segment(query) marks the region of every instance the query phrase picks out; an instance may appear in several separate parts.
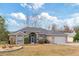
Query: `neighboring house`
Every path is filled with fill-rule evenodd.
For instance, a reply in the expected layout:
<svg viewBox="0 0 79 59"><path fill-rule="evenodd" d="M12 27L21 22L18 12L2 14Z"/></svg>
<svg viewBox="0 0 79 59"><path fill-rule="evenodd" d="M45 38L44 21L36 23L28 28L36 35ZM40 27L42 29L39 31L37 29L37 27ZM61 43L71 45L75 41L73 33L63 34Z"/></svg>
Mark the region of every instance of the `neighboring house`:
<svg viewBox="0 0 79 59"><path fill-rule="evenodd" d="M9 34L9 39L12 43L12 41L16 43L17 44L24 44L24 36L29 36L29 42L32 43L37 43L38 41L38 40L42 39L47 38L47 39L50 43L51 44L55 44L53 43L58 44L63 44L69 42L73 42L73 37L75 34L76 33L71 33L57 32L55 30L55 32L51 30L41 29L43 28L30 27L26 27L22 29L15 32Z"/></svg>

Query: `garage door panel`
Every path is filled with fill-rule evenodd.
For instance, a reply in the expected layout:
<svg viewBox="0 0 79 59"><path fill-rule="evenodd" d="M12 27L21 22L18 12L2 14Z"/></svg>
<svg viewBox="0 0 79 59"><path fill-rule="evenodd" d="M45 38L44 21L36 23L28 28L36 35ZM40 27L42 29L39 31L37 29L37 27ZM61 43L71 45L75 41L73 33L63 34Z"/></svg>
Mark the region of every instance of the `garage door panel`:
<svg viewBox="0 0 79 59"><path fill-rule="evenodd" d="M16 44L21 45L23 45L24 44L23 37L17 37L16 40Z"/></svg>
<svg viewBox="0 0 79 59"><path fill-rule="evenodd" d="M66 43L66 37L55 37L54 39L54 43L58 44L62 44Z"/></svg>

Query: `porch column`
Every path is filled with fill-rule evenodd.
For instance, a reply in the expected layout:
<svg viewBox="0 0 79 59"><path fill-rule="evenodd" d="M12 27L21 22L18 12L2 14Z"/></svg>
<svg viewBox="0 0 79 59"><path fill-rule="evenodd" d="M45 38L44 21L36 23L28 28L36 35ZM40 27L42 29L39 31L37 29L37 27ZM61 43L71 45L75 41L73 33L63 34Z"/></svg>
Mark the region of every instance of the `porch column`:
<svg viewBox="0 0 79 59"><path fill-rule="evenodd" d="M38 33L36 33L36 41L38 44L39 37Z"/></svg>

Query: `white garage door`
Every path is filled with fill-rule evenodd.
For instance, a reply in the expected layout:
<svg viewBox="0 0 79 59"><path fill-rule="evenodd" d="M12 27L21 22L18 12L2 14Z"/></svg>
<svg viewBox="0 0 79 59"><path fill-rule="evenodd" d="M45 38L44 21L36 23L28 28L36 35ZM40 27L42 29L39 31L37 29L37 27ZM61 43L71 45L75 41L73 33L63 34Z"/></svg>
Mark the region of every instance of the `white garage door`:
<svg viewBox="0 0 79 59"><path fill-rule="evenodd" d="M21 45L25 44L24 43L23 37L17 37L16 40L16 44Z"/></svg>
<svg viewBox="0 0 79 59"><path fill-rule="evenodd" d="M54 43L58 44L62 44L66 43L66 37L55 37L54 39Z"/></svg>

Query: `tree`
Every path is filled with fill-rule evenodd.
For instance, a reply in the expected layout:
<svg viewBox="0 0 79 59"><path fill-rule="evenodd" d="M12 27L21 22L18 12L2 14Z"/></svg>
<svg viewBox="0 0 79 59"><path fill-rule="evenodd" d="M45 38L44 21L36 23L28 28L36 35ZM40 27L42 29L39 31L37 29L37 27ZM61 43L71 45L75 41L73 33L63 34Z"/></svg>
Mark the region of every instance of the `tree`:
<svg viewBox="0 0 79 59"><path fill-rule="evenodd" d="M27 21L26 22L27 22L27 26L40 27L40 21L39 21L39 17L38 16L40 13L42 11L39 8L36 7L34 7L34 4L33 3L27 3L28 6L30 6L30 10L31 10L31 16L27 16ZM29 21L29 20L31 20ZM30 18L31 18L31 19ZM31 22L30 22L31 21Z"/></svg>
<svg viewBox="0 0 79 59"><path fill-rule="evenodd" d="M57 28L56 24L54 24L52 25L52 29L54 32L58 29Z"/></svg>
<svg viewBox="0 0 79 59"><path fill-rule="evenodd" d="M69 33L73 32L73 29L70 29L68 25L64 25L64 32L69 32Z"/></svg>
<svg viewBox="0 0 79 59"><path fill-rule="evenodd" d="M68 26L66 25L64 25L64 32L69 32L70 30Z"/></svg>
<svg viewBox="0 0 79 59"><path fill-rule="evenodd" d="M79 32L79 26L75 26L74 28L75 32Z"/></svg>
<svg viewBox="0 0 79 59"><path fill-rule="evenodd" d="M79 42L79 33L78 31L74 37L74 42Z"/></svg>
<svg viewBox="0 0 79 59"><path fill-rule="evenodd" d="M4 18L1 16L0 17L0 41L4 41L8 40L8 33L10 32L7 31Z"/></svg>

